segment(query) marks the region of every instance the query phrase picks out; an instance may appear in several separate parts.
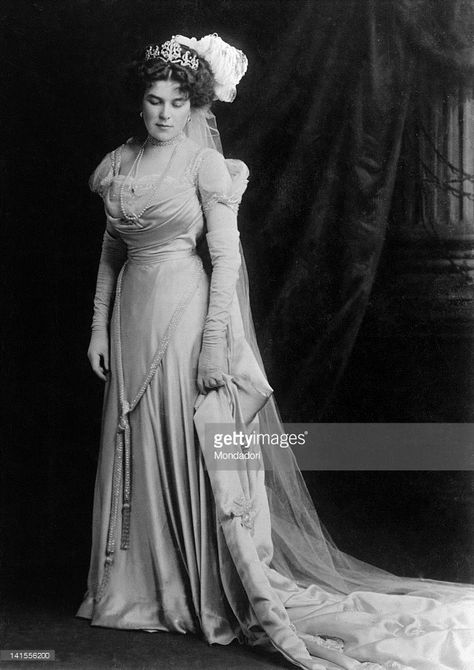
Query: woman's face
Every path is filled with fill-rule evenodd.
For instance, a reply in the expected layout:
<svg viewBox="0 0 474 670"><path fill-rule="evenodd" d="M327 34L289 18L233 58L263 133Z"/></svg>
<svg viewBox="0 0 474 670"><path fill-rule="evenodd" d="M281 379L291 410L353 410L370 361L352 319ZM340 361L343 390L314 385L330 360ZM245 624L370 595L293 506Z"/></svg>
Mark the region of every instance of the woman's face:
<svg viewBox="0 0 474 670"><path fill-rule="evenodd" d="M181 91L178 83L172 80L160 80L152 83L150 87L146 90L142 102L142 113L145 126L150 136L161 141L171 139L180 133L185 127L190 111L190 102L186 94Z"/></svg>

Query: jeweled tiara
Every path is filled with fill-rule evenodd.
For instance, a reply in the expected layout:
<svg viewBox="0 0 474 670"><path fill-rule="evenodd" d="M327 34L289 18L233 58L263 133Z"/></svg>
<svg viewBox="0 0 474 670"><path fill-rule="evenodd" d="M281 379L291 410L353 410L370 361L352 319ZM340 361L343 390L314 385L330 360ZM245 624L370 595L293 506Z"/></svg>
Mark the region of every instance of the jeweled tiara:
<svg viewBox="0 0 474 670"><path fill-rule="evenodd" d="M183 49L179 42L173 38L160 45L151 45L146 48L144 61L148 61L147 60L159 58L165 61L181 65L196 70L199 65L199 59L189 51Z"/></svg>

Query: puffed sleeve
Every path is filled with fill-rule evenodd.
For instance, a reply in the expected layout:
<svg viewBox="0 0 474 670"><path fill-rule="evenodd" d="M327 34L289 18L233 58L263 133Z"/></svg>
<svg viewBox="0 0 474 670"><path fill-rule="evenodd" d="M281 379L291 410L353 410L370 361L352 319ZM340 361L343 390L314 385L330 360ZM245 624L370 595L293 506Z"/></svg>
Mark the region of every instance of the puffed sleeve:
<svg viewBox="0 0 474 670"><path fill-rule="evenodd" d="M206 220L206 235L212 266L208 311L204 326L200 364L206 367L206 372L223 371L225 353L226 329L233 299L241 261L237 220L237 211L248 181L248 170L244 162L233 160L225 160L223 156L214 150L208 150L199 168L198 177L199 194Z"/></svg>
<svg viewBox="0 0 474 670"><path fill-rule="evenodd" d="M115 287L118 274L126 258L126 248L124 243L115 233L108 222L103 235L101 253L97 275L92 322L92 331L108 331L112 303L115 291ZM115 169L114 162L115 152L107 154L91 175L89 182L90 189L102 197L110 184Z"/></svg>
<svg viewBox="0 0 474 670"><path fill-rule="evenodd" d="M198 176L199 192L203 209L206 215L218 202L225 205L237 213L242 197L246 189L248 182L249 170L243 161L232 159L226 159L216 150L209 149L204 153L199 170Z"/></svg>
<svg viewBox="0 0 474 670"><path fill-rule="evenodd" d="M106 155L92 173L89 179L89 186L91 191L103 197L106 190L110 184L114 172L115 152L111 152Z"/></svg>

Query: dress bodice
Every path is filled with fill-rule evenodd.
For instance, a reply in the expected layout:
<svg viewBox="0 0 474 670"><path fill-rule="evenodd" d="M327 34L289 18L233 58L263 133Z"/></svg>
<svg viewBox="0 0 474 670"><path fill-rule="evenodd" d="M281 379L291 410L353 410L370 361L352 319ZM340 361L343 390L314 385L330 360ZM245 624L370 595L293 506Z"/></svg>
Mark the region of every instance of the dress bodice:
<svg viewBox="0 0 474 670"><path fill-rule="evenodd" d="M157 254L194 248L205 229L204 212L218 202L223 202L236 210L247 183L248 169L242 161L226 159L214 149L201 147L186 137L178 145L165 172L137 177L120 174L120 164L123 145L106 156L94 172L89 183L92 189L103 197L107 221L107 230L113 237L121 239L125 243L129 260L134 261L146 260ZM138 220L126 220L123 213L128 214L141 214Z"/></svg>

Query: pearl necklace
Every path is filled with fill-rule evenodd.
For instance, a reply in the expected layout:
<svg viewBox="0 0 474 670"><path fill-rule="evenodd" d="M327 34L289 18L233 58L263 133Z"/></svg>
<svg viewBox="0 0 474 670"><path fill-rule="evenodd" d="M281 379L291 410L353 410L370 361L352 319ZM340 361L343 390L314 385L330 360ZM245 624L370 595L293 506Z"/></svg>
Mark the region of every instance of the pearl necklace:
<svg viewBox="0 0 474 670"><path fill-rule="evenodd" d="M139 225L139 220L150 205L168 170L179 144L185 137L184 133L181 133L176 136L167 140L160 141L148 136L142 145L132 165L121 186L119 196L120 207L123 221L131 224L135 224ZM176 144L165 167L160 177L155 183L150 195L144 207L137 213L126 210L124 200L124 193L125 185L131 174L137 170L143 156L147 142L157 146L169 145Z"/></svg>

